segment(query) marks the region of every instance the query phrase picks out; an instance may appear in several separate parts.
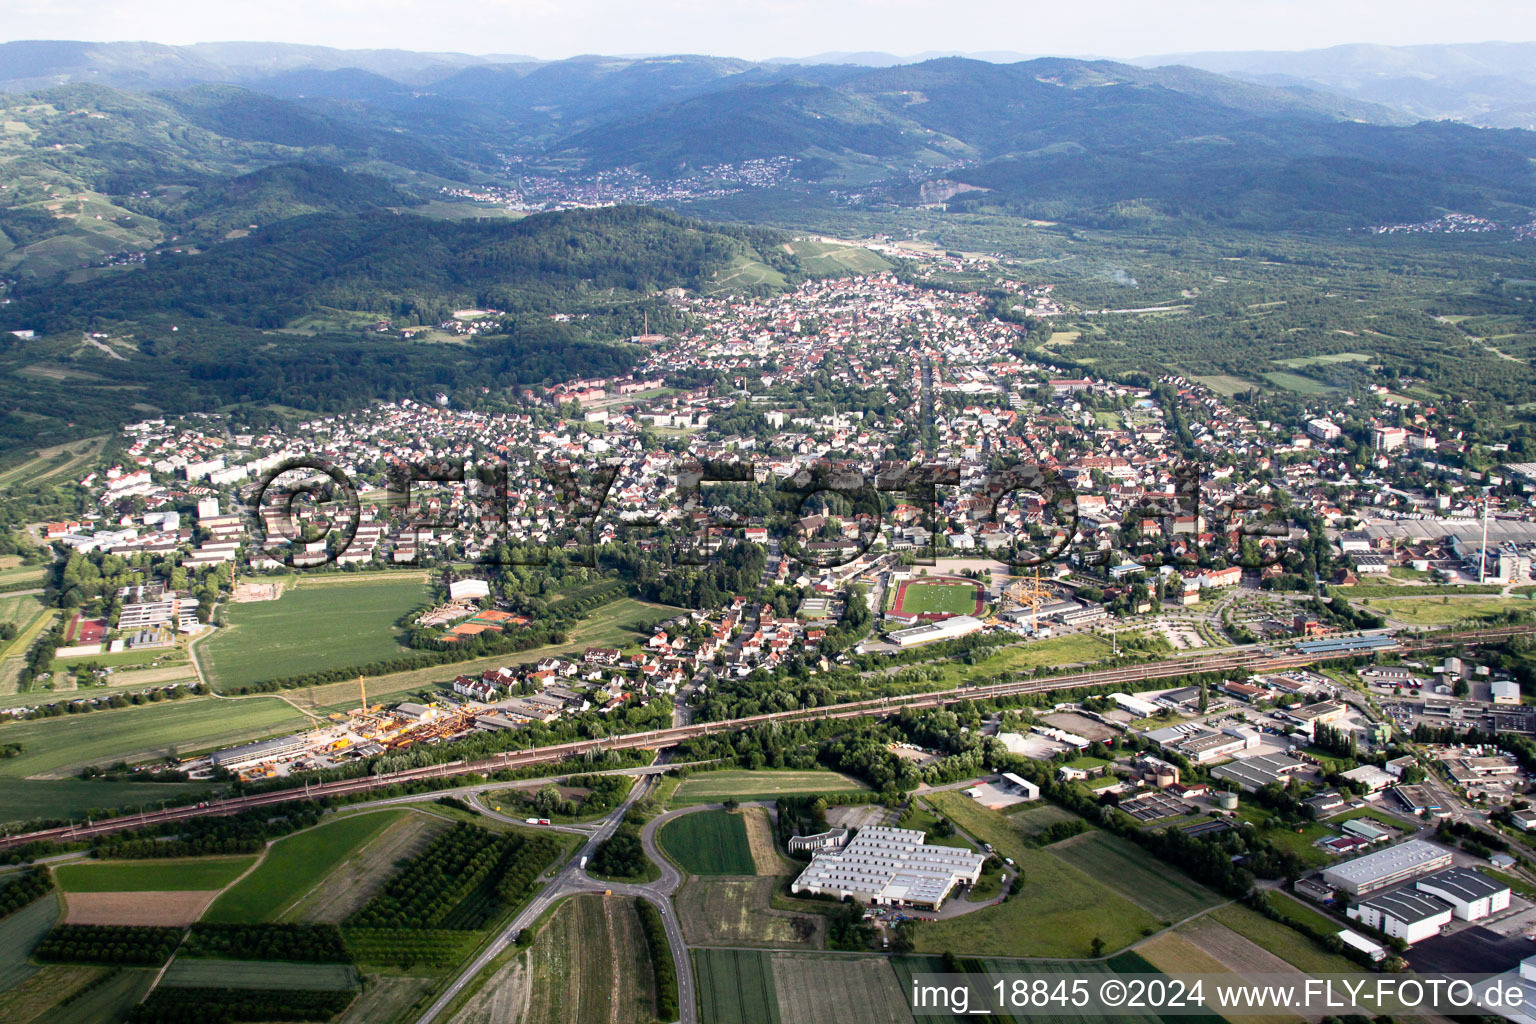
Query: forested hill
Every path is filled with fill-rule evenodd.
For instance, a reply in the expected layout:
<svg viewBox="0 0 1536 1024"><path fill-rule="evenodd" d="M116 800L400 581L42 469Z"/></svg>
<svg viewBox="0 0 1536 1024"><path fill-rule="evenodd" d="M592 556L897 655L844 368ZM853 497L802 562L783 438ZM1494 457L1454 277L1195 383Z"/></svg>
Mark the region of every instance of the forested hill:
<svg viewBox="0 0 1536 1024"><path fill-rule="evenodd" d="M792 279L799 274L798 259L784 248L785 236L761 229L708 225L653 208L613 207L529 216L519 221L439 221L374 209L355 216L329 214L292 218L194 255L170 254L151 257L142 270L82 284L24 289L0 314L0 326L48 333L95 326L193 317L261 328L283 327L317 309L356 311L412 323L438 323L459 308L490 308L512 314L613 310L669 287L704 288L720 272L743 261L762 261Z"/></svg>
<svg viewBox="0 0 1536 1024"><path fill-rule="evenodd" d="M233 178L286 163L329 170L309 172L307 182L287 180L292 202L254 203L236 187L228 197L229 227L245 228L238 215L273 218L328 208L340 191L352 190L353 198L334 208L351 209L372 202L413 203L417 199L379 193L376 177L433 194L442 182L470 176L464 157L483 156L473 145L462 145L451 158L432 143L395 129L364 111L319 110L230 86L205 86L183 92L135 95L93 85L73 85L37 94L0 97L0 276L43 277L74 271L101 258L154 248L174 237L184 241L199 225L182 215L188 212L207 219L223 186ZM276 197L275 180L247 182L264 185L267 201ZM348 182L341 169L367 172Z"/></svg>
<svg viewBox="0 0 1536 1024"><path fill-rule="evenodd" d="M384 211L297 217L196 254L152 256L143 268L79 284L27 285L0 312L0 454L104 432L151 412L172 414L238 404L260 416L271 407L320 412L409 397L429 402L439 390L466 404L507 401L520 388L544 386L575 377L620 374L632 366L639 350L618 340L639 332L647 314L653 329L675 324L678 314L657 293L665 288L707 288L719 272L751 262L769 266L788 282L804 275L778 232L711 225L646 208L613 207L532 216L519 221L440 221ZM414 341L365 329L381 317L400 325L437 323L468 307L502 310L502 332ZM39 333L29 340L5 333L26 328Z"/></svg>

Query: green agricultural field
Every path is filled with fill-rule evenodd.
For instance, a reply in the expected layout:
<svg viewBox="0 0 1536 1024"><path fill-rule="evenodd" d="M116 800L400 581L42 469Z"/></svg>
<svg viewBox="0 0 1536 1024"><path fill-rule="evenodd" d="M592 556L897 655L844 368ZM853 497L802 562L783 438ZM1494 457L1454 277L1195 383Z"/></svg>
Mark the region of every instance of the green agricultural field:
<svg viewBox="0 0 1536 1024"><path fill-rule="evenodd" d="M888 960L880 957L852 957L833 954L773 953L770 960L776 998L783 1020L792 1022L822 1019L830 1022L857 1021L861 1024L911 1024L914 1018L910 1008L910 989L900 986Z"/></svg>
<svg viewBox="0 0 1536 1024"><path fill-rule="evenodd" d="M237 878L256 861L256 856L247 856L114 861L92 861L62 864L53 869L60 890L67 892L188 891L208 891L222 889Z"/></svg>
<svg viewBox="0 0 1536 1024"><path fill-rule="evenodd" d="M855 779L835 772L816 770L724 770L697 773L684 780L678 788L671 802L675 806L697 803L714 803L733 797L739 801L768 800L787 795L809 795L838 792L867 791L867 786Z"/></svg>
<svg viewBox="0 0 1536 1024"><path fill-rule="evenodd" d="M1178 921L1223 902L1223 897L1155 859L1129 841L1102 831L1093 831L1049 847L1050 853L1102 882L1165 921Z"/></svg>
<svg viewBox="0 0 1536 1024"><path fill-rule="evenodd" d="M106 982L80 994L65 1005L56 1005L33 1020L30 1024L120 1024L132 1007L142 1001L158 973L153 969L127 969L108 973Z"/></svg>
<svg viewBox="0 0 1536 1024"><path fill-rule="evenodd" d="M966 915L920 926L916 937L920 952L950 951L977 955L1074 958L1088 956L1094 939L1101 938L1107 951L1123 949L1158 927L1158 919L1093 876L1045 850L1026 845L1019 829L1005 816L979 806L958 792L945 791L931 795L934 807L975 838L992 843L1000 856L1015 858L1026 879L1020 893L1005 903Z"/></svg>
<svg viewBox="0 0 1536 1024"><path fill-rule="evenodd" d="M1210 916L1229 928L1308 974L1356 973L1364 970L1350 960L1320 948L1306 936L1283 924L1269 919L1243 905L1234 903L1215 909Z"/></svg>
<svg viewBox="0 0 1536 1024"><path fill-rule="evenodd" d="M1275 364L1294 369L1315 365L1323 365L1348 362L1367 363L1371 361L1373 357L1368 354L1353 352L1346 352L1276 360Z"/></svg>
<svg viewBox="0 0 1536 1024"><path fill-rule="evenodd" d="M1224 397L1231 397L1246 391L1251 390L1258 386L1251 381L1227 374L1193 376L1192 378Z"/></svg>
<svg viewBox="0 0 1536 1024"><path fill-rule="evenodd" d="M698 1008L701 1024L781 1024L782 1019L775 991L771 954L765 951L718 949L694 949L692 953L697 979Z"/></svg>
<svg viewBox="0 0 1536 1024"><path fill-rule="evenodd" d="M827 275L845 272L862 274L879 272L890 269L891 263L877 252L853 243L840 243L804 240L792 242L787 246L794 254L800 257L801 265L805 272L814 275Z"/></svg>
<svg viewBox="0 0 1536 1024"><path fill-rule="evenodd" d="M27 906L0 920L0 991L7 990L37 972L38 968L30 963L28 958L31 951L56 922L60 914L60 901L57 894L49 893Z"/></svg>
<svg viewBox="0 0 1536 1024"><path fill-rule="evenodd" d="M760 288L777 290L785 287L787 282L782 273L765 263L739 255L734 262L723 270L716 272L716 277L704 288L707 293L715 295L745 292Z"/></svg>
<svg viewBox="0 0 1536 1024"><path fill-rule="evenodd" d="M74 965L48 965L18 984L0 992L0 1021L13 1022L29 1022L53 1005L71 996L87 985L104 978L112 969L96 966Z"/></svg>
<svg viewBox="0 0 1536 1024"><path fill-rule="evenodd" d="M1517 611L1536 613L1536 604L1525 598L1447 597L1442 598L1428 597L1415 597L1391 599L1372 598L1365 602L1354 602L1375 613L1385 615L1394 620L1414 625L1444 625L1466 620L1485 619L1504 612Z"/></svg>
<svg viewBox="0 0 1536 1024"><path fill-rule="evenodd" d="M756 873L743 816L722 810L706 810L684 815L663 825L659 833L659 839L665 853L684 870L693 875L751 875Z"/></svg>
<svg viewBox="0 0 1536 1024"><path fill-rule="evenodd" d="M1305 926L1324 934L1337 932L1342 925L1333 919L1289 896L1280 892L1272 892L1267 895L1269 906L1288 921Z"/></svg>
<svg viewBox="0 0 1536 1024"><path fill-rule="evenodd" d="M909 614L934 614L965 615L974 614L980 588L974 585L962 585L919 581L915 580L907 584L902 594L900 611Z"/></svg>
<svg viewBox="0 0 1536 1024"><path fill-rule="evenodd" d="M394 625L404 614L426 603L430 593L422 582L381 581L349 586L343 595L325 587L289 588L278 600L230 605L227 615L228 625L203 642L198 652L217 689L226 690L268 679L371 662L406 654L402 631Z"/></svg>
<svg viewBox="0 0 1536 1024"><path fill-rule="evenodd" d="M1285 371L1264 372L1263 377L1277 387L1304 395L1316 395L1330 393L1338 389L1311 377Z"/></svg>
<svg viewBox="0 0 1536 1024"><path fill-rule="evenodd" d="M312 828L280 839L271 845L258 868L215 901L205 914L203 920L218 923L244 923L274 921L321 882L331 870L407 811L401 808L339 817Z"/></svg>
<svg viewBox="0 0 1536 1024"><path fill-rule="evenodd" d="M527 1011L517 1019L523 1024L633 1024L656 1019L654 974L634 900L585 894L563 901L545 921L523 959L526 970L522 984L530 987ZM458 1020L498 1024L511 1018L508 1012L495 1013L497 995L507 987L498 973L467 1005Z"/></svg>
<svg viewBox="0 0 1536 1024"><path fill-rule="evenodd" d="M25 751L19 756L0 761L0 778L71 777L83 766L164 757L174 751L183 757L195 750L214 749L301 729L310 720L280 698L266 696L232 701L210 698L192 698L34 720L0 722L0 743L21 743ZM5 793L0 788L0 818L8 818Z"/></svg>
<svg viewBox="0 0 1536 1024"><path fill-rule="evenodd" d="M156 783L103 780L7 780L0 789L0 821L20 822L43 818L77 818L117 809L159 804L194 792L211 792L206 783Z"/></svg>
<svg viewBox="0 0 1536 1024"><path fill-rule="evenodd" d="M1020 830L1026 838L1031 838L1042 832L1051 825L1076 819L1078 816L1054 804L1043 803L1009 814L1009 818Z"/></svg>
<svg viewBox="0 0 1536 1024"><path fill-rule="evenodd" d="M360 985L357 968L347 964L300 963L265 961L243 961L187 957L176 958L166 971L161 984L170 987L215 987L245 989L266 989L344 991L355 989Z"/></svg>
<svg viewBox="0 0 1536 1024"><path fill-rule="evenodd" d="M1026 643L1003 646L990 656L969 665L953 660L947 660L934 664L940 674L932 685L954 687L1006 673L1023 671L1040 667L1053 668L1097 662L1108 656L1111 650L1110 642L1094 634L1080 633Z"/></svg>

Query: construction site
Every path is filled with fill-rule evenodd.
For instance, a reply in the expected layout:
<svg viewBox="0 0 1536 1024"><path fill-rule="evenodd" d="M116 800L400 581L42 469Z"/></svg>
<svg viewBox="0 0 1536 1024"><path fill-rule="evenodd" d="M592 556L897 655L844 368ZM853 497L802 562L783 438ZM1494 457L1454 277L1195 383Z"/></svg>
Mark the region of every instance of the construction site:
<svg viewBox="0 0 1536 1024"><path fill-rule="evenodd" d="M359 678L360 706L345 712L333 712L306 731L222 750L182 763L191 778L210 777L220 768L248 780L281 777L295 772L325 770L350 761L461 737L473 731L479 715L492 709L465 704L399 702L388 707L381 704L368 705L365 682Z"/></svg>

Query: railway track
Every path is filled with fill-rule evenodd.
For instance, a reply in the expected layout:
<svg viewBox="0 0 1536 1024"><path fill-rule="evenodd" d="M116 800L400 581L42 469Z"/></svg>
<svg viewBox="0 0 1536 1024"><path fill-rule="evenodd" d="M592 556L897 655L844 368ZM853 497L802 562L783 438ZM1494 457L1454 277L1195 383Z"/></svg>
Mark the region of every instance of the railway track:
<svg viewBox="0 0 1536 1024"><path fill-rule="evenodd" d="M350 795L423 779L483 773L556 761L604 750L665 748L691 738L721 732L734 732L780 721L839 719L891 714L905 708L930 708L981 699L1247 669L1284 670L1382 652L1408 653L1490 642L1536 633L1536 626L1525 625L1456 632L1418 633L1394 636L1395 644L1368 652L1284 653L1264 644L1187 655L1143 664L1077 672L1004 683L884 697L737 718L507 752L489 758L456 761L369 776L224 799L189 807L169 808L78 825L56 827L0 837L0 850L40 840L71 842L121 831L198 817L224 815L297 800Z"/></svg>

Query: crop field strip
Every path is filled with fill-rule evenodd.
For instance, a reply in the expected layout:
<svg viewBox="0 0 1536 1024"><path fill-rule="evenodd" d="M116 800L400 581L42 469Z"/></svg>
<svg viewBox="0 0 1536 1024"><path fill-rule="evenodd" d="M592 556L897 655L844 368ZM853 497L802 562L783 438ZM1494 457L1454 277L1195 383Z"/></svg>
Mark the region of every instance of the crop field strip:
<svg viewBox="0 0 1536 1024"><path fill-rule="evenodd" d="M520 1024L597 1024L634 1024L654 1018L655 1006L650 958L632 899L583 894L564 901L544 925L526 954L531 988L528 1009Z"/></svg>
<svg viewBox="0 0 1536 1024"><path fill-rule="evenodd" d="M1086 872L1165 921L1178 921L1224 902L1224 898L1147 854L1125 839L1100 831L1092 831L1048 847L1051 854Z"/></svg>
<svg viewBox="0 0 1536 1024"><path fill-rule="evenodd" d="M823 915L772 908L772 896L782 882L778 877L765 876L754 878L717 877L690 877L676 893L673 903L688 944L698 946L745 946L822 948L827 924Z"/></svg>
<svg viewBox="0 0 1536 1024"><path fill-rule="evenodd" d="M700 1024L781 1024L785 1020L778 1002L770 952L703 948L692 951L697 978Z"/></svg>
<svg viewBox="0 0 1536 1024"><path fill-rule="evenodd" d="M863 783L846 775L824 770L774 770L764 771L723 770L695 773L684 780L674 793L671 803L675 806L697 803L716 803L732 797L740 801L770 800L787 795L815 795L837 792L854 792L868 790Z"/></svg>
<svg viewBox="0 0 1536 1024"><path fill-rule="evenodd" d="M8 989L33 975L40 969L28 960L28 955L42 937L48 933L60 916L60 898L51 893L0 920L0 992Z"/></svg>
<svg viewBox="0 0 1536 1024"><path fill-rule="evenodd" d="M706 810L683 815L664 824L657 835L665 852L684 870L693 875L724 875L737 876L754 875L756 871L743 815L722 810Z"/></svg>
<svg viewBox="0 0 1536 1024"><path fill-rule="evenodd" d="M147 891L151 892L219 890L228 885L256 863L256 855L181 858L160 860L88 861L61 864L54 868L55 879L60 889L68 893Z"/></svg>
<svg viewBox="0 0 1536 1024"><path fill-rule="evenodd" d="M304 896L280 915L281 920L339 923L366 903L384 883L394 865L421 852L432 838L448 826L440 819L418 811L397 816L390 813L385 826L357 846Z"/></svg>
<svg viewBox="0 0 1536 1024"><path fill-rule="evenodd" d="M773 953L770 960L776 997L783 1019L787 1021L858 1021L862 1024L914 1024L907 991L900 987L888 959L881 957L840 957L834 954Z"/></svg>
<svg viewBox="0 0 1536 1024"><path fill-rule="evenodd" d="M333 991L349 991L358 988L360 977L356 968L345 964L276 962L272 961L246 961L180 956L173 961L162 977L161 984L172 987L202 988L271 989L307 989Z"/></svg>
<svg viewBox="0 0 1536 1024"><path fill-rule="evenodd" d="M269 846L261 863L256 869L227 891L210 908L204 919L212 922L249 923L276 920L313 890L330 871L407 811L385 810L333 818L314 827L276 840Z"/></svg>

